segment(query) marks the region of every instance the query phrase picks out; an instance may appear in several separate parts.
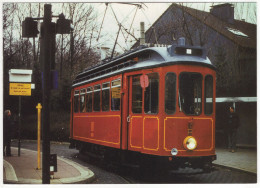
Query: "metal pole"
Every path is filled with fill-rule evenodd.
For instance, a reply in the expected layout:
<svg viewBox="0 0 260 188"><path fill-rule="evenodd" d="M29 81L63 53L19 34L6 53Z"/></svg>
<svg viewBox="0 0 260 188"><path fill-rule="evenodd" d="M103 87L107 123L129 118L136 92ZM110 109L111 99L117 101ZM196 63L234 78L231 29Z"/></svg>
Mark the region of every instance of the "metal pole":
<svg viewBox="0 0 260 188"><path fill-rule="evenodd" d="M140 22L140 45L144 45L145 43L145 33L144 22Z"/></svg>
<svg viewBox="0 0 260 188"><path fill-rule="evenodd" d="M41 111L42 107L40 103L39 102L37 106L36 106L38 114L37 116L38 118L37 117L38 121L37 123L38 127L38 132L37 136L38 144L37 151L38 149L38 157L36 158L38 158L37 162L38 160L37 170L40 170L41 168L41 158L40 154L41 150L40 152L41 137Z"/></svg>
<svg viewBox="0 0 260 188"><path fill-rule="evenodd" d="M19 132L18 135L19 133L18 138L19 136L18 141L18 155L20 158L20 154L21 142L21 96L19 96L19 114L18 112L19 120L19 127L18 130Z"/></svg>
<svg viewBox="0 0 260 188"><path fill-rule="evenodd" d="M50 73L51 61L51 55L50 51L51 47L51 18L52 14L51 9L51 5L49 4L45 4L44 7L44 18L43 22L44 26L43 45L44 49L43 50L44 55L43 56L44 61L42 62L44 63L43 68L43 148L42 175L42 183L45 184L50 184L50 139L49 135L50 129L50 97L50 83L51 77Z"/></svg>

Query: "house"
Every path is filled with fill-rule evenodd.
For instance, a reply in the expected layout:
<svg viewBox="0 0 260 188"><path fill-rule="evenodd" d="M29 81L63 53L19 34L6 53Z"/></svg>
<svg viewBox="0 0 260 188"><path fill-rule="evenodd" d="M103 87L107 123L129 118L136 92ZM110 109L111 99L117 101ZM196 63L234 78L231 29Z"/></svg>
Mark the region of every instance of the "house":
<svg viewBox="0 0 260 188"><path fill-rule="evenodd" d="M234 8L232 4L228 3L212 6L209 12L199 10L183 6L179 4L173 3L154 23L145 33L145 42L171 45L180 37L185 37L187 45L201 46L205 48L209 58L217 68L217 97L256 97L256 70L256 24L247 23L243 20L236 20L234 17ZM237 112L239 113L242 125L239 129L238 138L238 143L242 145L256 145L256 103L243 103L239 102L236 104ZM217 128L216 142L225 140L224 136L225 121L223 112L227 111L228 106L233 102L217 104L217 113L216 130ZM139 46L138 41L133 47Z"/></svg>

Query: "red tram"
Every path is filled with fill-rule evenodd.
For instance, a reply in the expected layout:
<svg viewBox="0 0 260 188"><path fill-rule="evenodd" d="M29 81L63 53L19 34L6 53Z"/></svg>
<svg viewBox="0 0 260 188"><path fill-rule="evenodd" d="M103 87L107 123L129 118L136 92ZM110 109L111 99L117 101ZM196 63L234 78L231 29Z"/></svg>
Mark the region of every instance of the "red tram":
<svg viewBox="0 0 260 188"><path fill-rule="evenodd" d="M215 68L205 54L205 50L200 47L194 47L182 45L173 45L169 47L148 47L142 46L120 56L84 71L77 76L73 84L71 94L71 115L70 134L71 146L75 146L81 152L118 162L134 164L144 164L148 161L157 161L152 164L168 164L175 169L186 166L197 168L209 169L216 158L215 151L215 109L216 77Z"/></svg>

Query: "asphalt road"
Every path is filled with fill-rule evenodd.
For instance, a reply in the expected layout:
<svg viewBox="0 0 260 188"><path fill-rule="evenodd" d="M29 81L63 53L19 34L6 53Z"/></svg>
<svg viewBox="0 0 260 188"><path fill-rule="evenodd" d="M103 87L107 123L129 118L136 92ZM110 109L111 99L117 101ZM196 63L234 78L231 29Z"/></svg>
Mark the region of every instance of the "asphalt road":
<svg viewBox="0 0 260 188"><path fill-rule="evenodd" d="M80 156L78 151L74 149L69 149L69 145L66 143L51 143L51 154L56 154L60 157L64 157L80 164L87 167L95 173L96 179L92 184L147 184L156 183L160 184L191 183L201 184L206 183L230 183L234 184L239 183L257 183L257 176L248 173L226 168L222 167L214 167L214 170L210 173L206 174L199 170L195 170L187 168L176 171L166 171L155 169L144 174L139 174L139 167L124 167L117 165L109 164L105 164L100 161L94 160L89 160L84 156ZM34 141L22 141L21 146L23 148L34 150L37 150L37 143ZM17 147L17 142L12 142L12 146Z"/></svg>

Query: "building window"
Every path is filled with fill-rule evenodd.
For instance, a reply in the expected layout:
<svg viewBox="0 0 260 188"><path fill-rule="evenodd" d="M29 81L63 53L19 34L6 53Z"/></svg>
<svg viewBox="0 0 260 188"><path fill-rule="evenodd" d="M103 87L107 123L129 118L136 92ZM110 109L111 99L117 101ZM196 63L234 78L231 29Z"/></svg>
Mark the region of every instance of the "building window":
<svg viewBox="0 0 260 188"><path fill-rule="evenodd" d="M80 112L86 112L85 100L86 98L86 89L81 89L80 92Z"/></svg>
<svg viewBox="0 0 260 188"><path fill-rule="evenodd" d="M166 76L165 77L165 112L168 114L174 114L176 109L176 74L171 72L169 74L168 72Z"/></svg>
<svg viewBox="0 0 260 188"><path fill-rule="evenodd" d="M207 115L211 115L213 112L213 77L211 75L207 75L205 78L205 114Z"/></svg>
<svg viewBox="0 0 260 188"><path fill-rule="evenodd" d="M121 80L119 79L117 80L115 80L111 82L111 110L114 111L119 111L120 109L121 93Z"/></svg>
<svg viewBox="0 0 260 188"><path fill-rule="evenodd" d="M87 113L88 112L92 112L92 101L93 91L93 87L88 87L87 89L87 93L86 97L87 95L86 108Z"/></svg>
<svg viewBox="0 0 260 188"><path fill-rule="evenodd" d="M79 112L79 92L77 89L74 93L74 111L75 113Z"/></svg>
<svg viewBox="0 0 260 188"><path fill-rule="evenodd" d="M158 113L159 95L159 77L158 73L150 73L152 74L147 74L149 80L149 84L147 88L145 89L144 96L144 112L148 114L153 114Z"/></svg>
<svg viewBox="0 0 260 188"><path fill-rule="evenodd" d="M189 73L185 72L180 74L179 98L179 106L181 111L188 115L200 115L201 111L202 102L201 97L202 99L202 75L198 73Z"/></svg>
<svg viewBox="0 0 260 188"><path fill-rule="evenodd" d="M102 86L102 111L109 111L109 103L110 95L109 97L110 93L110 82L106 82L108 83L103 83Z"/></svg>
<svg viewBox="0 0 260 188"><path fill-rule="evenodd" d="M101 88L100 87L102 86L98 85L95 85L94 88L94 99L93 110L96 111L100 111L100 94Z"/></svg>
<svg viewBox="0 0 260 188"><path fill-rule="evenodd" d="M135 113L142 113L142 88L140 84L140 75L136 76L133 76L132 79L132 112Z"/></svg>

